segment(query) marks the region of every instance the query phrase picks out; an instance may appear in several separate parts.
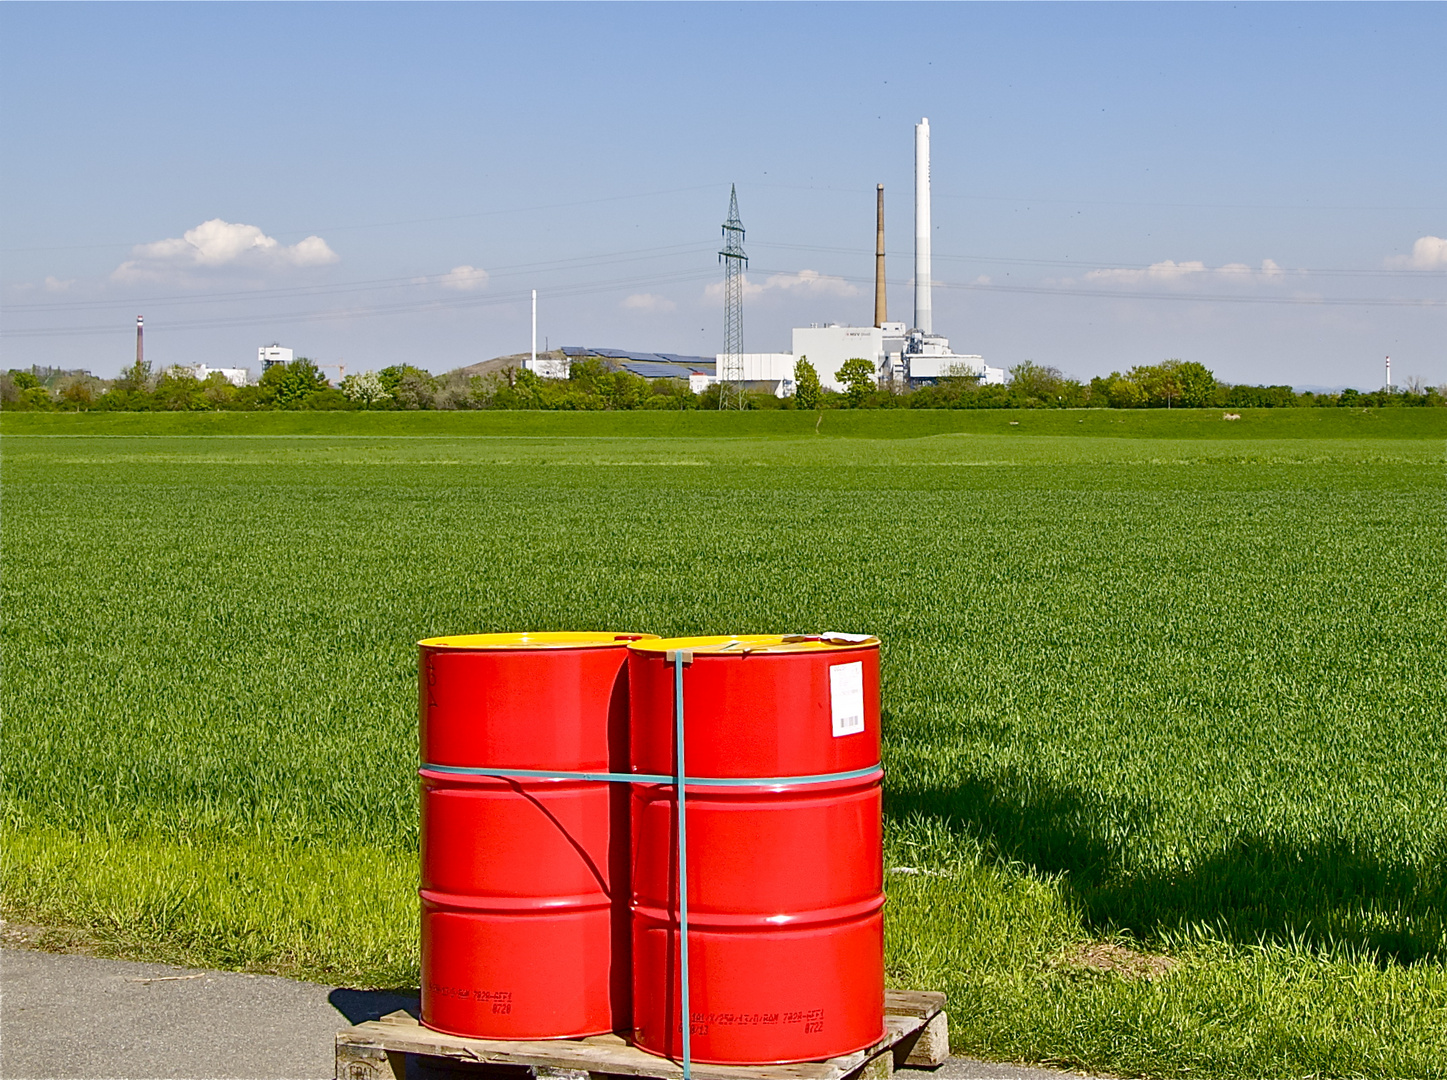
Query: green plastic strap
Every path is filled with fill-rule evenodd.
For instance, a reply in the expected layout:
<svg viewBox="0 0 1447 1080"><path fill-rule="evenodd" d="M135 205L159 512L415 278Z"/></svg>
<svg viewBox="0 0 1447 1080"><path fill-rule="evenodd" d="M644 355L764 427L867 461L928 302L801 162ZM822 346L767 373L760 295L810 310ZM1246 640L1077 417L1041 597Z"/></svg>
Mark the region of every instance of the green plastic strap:
<svg viewBox="0 0 1447 1080"><path fill-rule="evenodd" d="M421 770L466 776L471 775L509 779L568 780L623 783L676 784L677 778L674 774L643 774L600 772L584 772L449 766L422 764ZM788 786L827 783L862 778L882 769L880 763L864 768L835 773L761 778L725 778L687 777L685 783L690 786L707 787L735 787Z"/></svg>

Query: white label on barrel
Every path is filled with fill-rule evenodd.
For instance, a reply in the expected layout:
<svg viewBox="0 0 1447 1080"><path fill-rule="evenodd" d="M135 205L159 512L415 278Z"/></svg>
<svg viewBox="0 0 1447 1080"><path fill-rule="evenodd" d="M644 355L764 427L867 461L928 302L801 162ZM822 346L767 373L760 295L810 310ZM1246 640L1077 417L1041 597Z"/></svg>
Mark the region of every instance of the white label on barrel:
<svg viewBox="0 0 1447 1080"><path fill-rule="evenodd" d="M862 662L849 663L830 667L830 693L833 737L837 737L864 732L864 702Z"/></svg>

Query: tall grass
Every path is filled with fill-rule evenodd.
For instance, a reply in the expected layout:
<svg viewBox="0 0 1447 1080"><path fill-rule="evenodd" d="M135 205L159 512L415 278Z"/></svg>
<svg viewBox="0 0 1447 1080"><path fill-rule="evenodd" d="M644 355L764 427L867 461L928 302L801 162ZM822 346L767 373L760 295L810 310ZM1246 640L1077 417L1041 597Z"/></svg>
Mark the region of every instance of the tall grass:
<svg viewBox="0 0 1447 1080"><path fill-rule="evenodd" d="M1339 426L1322 437L1268 415L1253 434L1220 419L1125 413L1131 432L1107 432L1121 414L992 414L987 420L1061 423L1062 431L912 428L886 413L847 433L776 425L801 417L332 416L129 417L4 417L0 583L3 588L3 908L9 916L78 927L121 952L390 986L415 981L415 639L431 634L485 629L624 628L662 633L866 629L883 637L888 846L889 878L889 970L895 983L948 989L958 1050L1150 1076L1442 1075L1447 1053L1447 740L1447 536L1442 438L1405 410L1368 429L1344 410L1321 411ZM1074 948L1103 939L1174 958L1173 969L1148 981L1071 964Z"/></svg>

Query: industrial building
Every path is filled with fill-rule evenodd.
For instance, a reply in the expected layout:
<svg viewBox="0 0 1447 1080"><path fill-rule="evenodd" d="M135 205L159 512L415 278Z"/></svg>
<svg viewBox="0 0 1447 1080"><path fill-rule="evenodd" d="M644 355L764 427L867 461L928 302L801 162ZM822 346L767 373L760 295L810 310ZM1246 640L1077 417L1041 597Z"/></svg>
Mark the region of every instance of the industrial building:
<svg viewBox="0 0 1447 1080"><path fill-rule="evenodd" d="M931 199L929 125L926 117L915 128L915 256L913 328L887 318L884 265L883 185L877 191L875 325L871 327L829 325L793 329L793 353L807 356L827 387L838 390L832 375L846 359L861 358L874 362L881 385L904 389L933 384L946 376L972 376L987 384L1004 384L1005 370L987 365L979 354L957 354L951 349L949 339L932 331Z"/></svg>
<svg viewBox="0 0 1447 1080"><path fill-rule="evenodd" d="M800 356L808 359L826 390L845 390L834 375L848 359L861 358L874 363L881 386L903 389L933 384L949 376L971 376L987 384L1004 384L1007 373L1001 368L988 366L981 355L954 353L947 337L933 333L932 316L931 214L929 125L926 117L916 127L915 252L915 304L913 328L900 321L888 321L884 267L884 205L882 184L877 187L875 322L873 326L846 326L832 323L792 329L792 353L744 354L746 379L771 382L780 396L793 393L793 367Z"/></svg>
<svg viewBox="0 0 1447 1080"><path fill-rule="evenodd" d="M287 348L282 348L276 343L258 348L258 361L259 369L263 373L271 367L279 364L288 365L294 361L294 350Z"/></svg>
<svg viewBox="0 0 1447 1080"><path fill-rule="evenodd" d="M881 387L910 389L934 384L945 377L975 377L985 384L1004 384L1007 375L1003 368L988 366L981 355L954 353L948 338L934 332L932 321L931 192L929 121L925 117L915 128L915 248L913 325L888 320L884 268L884 204L882 184L877 189L875 316L874 326L849 326L832 323L793 328L789 353L743 353L737 357L743 369L736 373L746 389L770 392L782 398L793 394L797 359L807 358L826 390L844 391L835 374L849 359L862 358L874 364ZM724 352L711 359L660 353L634 353L623 350L564 348L567 358L597 356L647 378L687 378L695 392L717 381L726 366ZM736 218L736 200L731 199L731 226L743 232Z"/></svg>
<svg viewBox="0 0 1447 1080"><path fill-rule="evenodd" d="M767 393L780 398L792 396L795 388L795 369L796 357L794 353L741 353L738 357L739 364L738 373L745 389L749 391ZM723 371L723 354L717 354L717 370Z"/></svg>
<svg viewBox="0 0 1447 1080"><path fill-rule="evenodd" d="M691 392L698 393L717 382L722 363L722 353L713 358L670 353L654 353L615 349L569 346L562 350L568 361L589 358L601 359L615 367L649 379L671 378L689 382ZM794 372L796 357L794 353L741 354L743 387L752 392L770 393L779 398L792 396L794 389Z"/></svg>
<svg viewBox="0 0 1447 1080"><path fill-rule="evenodd" d="M698 393L716 381L716 362L711 358L681 354L644 352L606 348L568 346L562 349L568 366L577 359L602 359L615 368L649 379L674 379L689 382L691 392ZM556 377L566 378L568 373L564 371Z"/></svg>
<svg viewBox="0 0 1447 1080"><path fill-rule="evenodd" d="M214 368L200 363L189 368L192 375L199 381L203 381L213 374L220 374L233 385L239 387L245 387L251 383L251 373L249 368Z"/></svg>

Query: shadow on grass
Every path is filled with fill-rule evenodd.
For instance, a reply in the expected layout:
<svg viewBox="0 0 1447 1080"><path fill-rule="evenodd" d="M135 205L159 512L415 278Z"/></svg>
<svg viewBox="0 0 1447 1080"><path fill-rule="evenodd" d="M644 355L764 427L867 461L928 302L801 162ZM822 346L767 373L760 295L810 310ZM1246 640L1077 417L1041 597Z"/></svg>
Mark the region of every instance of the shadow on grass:
<svg viewBox="0 0 1447 1080"><path fill-rule="evenodd" d="M970 777L944 789L886 793L885 813L890 820L934 819L952 831L978 839L994 855L1060 878L1062 890L1096 932L1127 931L1146 941L1201 925L1243 945L1261 942L1370 952L1381 965L1447 957L1447 860L1440 851L1423 861L1371 852L1345 838L1295 844L1279 838L1241 835L1224 848L1174 870L1135 869L1124 858L1127 838L1151 823L1149 804L1109 805L1084 791L1023 778L994 781Z"/></svg>

